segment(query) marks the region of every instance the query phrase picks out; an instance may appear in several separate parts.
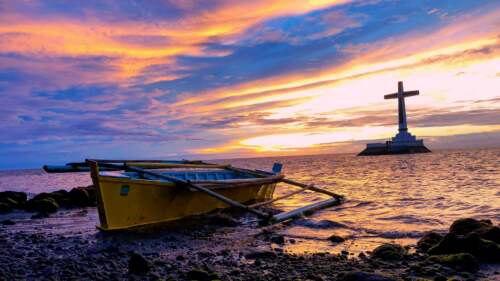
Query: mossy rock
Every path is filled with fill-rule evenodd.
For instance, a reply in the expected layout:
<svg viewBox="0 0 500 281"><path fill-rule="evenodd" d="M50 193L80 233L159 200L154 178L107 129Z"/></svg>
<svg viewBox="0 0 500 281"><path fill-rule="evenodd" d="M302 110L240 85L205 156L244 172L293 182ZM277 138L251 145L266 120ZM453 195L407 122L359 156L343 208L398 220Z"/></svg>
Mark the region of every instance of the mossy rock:
<svg viewBox="0 0 500 281"><path fill-rule="evenodd" d="M476 257L479 261L486 262L500 262L500 246L493 241L482 239L476 232L466 236L459 236L449 232L437 245L429 249L428 254L433 255L453 254L462 253L468 253Z"/></svg>
<svg viewBox="0 0 500 281"><path fill-rule="evenodd" d="M15 200L12 198L6 197L8 198L3 198L0 202L2 202L8 204L13 208L17 208L20 204Z"/></svg>
<svg viewBox="0 0 500 281"><path fill-rule="evenodd" d="M401 245L388 243L379 246L372 251L371 256L373 258L385 260L398 260L403 258L406 253L406 251Z"/></svg>
<svg viewBox="0 0 500 281"><path fill-rule="evenodd" d="M482 234L481 237L483 239L492 241L498 244L500 244L500 227L496 226L495 226L490 229Z"/></svg>
<svg viewBox="0 0 500 281"><path fill-rule="evenodd" d="M450 228L449 232L458 235L466 236L474 233L480 236L481 238L492 241L500 245L500 227L496 226L492 224L491 220L477 220L470 218L465 218L454 221Z"/></svg>
<svg viewBox="0 0 500 281"><path fill-rule="evenodd" d="M468 253L457 253L459 254L441 255L436 255L428 257L428 261L437 263L442 264L461 271L475 272L479 270L479 263L477 259L472 255Z"/></svg>
<svg viewBox="0 0 500 281"><path fill-rule="evenodd" d="M22 209L26 203L27 195L23 192L6 191L4 192L0 192L0 203L3 203L1 208L2 212L8 212L12 210L13 209Z"/></svg>
<svg viewBox="0 0 500 281"><path fill-rule="evenodd" d="M69 193L69 197L71 201L74 205L83 207L92 205L90 203L90 197L86 189L82 188L73 188Z"/></svg>
<svg viewBox="0 0 500 281"><path fill-rule="evenodd" d="M440 234L435 232L429 232L424 235L417 243L417 250L418 250L422 252L426 252L431 248L439 243L443 238L444 237Z"/></svg>
<svg viewBox="0 0 500 281"><path fill-rule="evenodd" d="M45 199L35 200L30 200L27 205L29 210L47 213L52 213L57 211L59 207L59 204L52 198L43 198Z"/></svg>
<svg viewBox="0 0 500 281"><path fill-rule="evenodd" d="M476 233L480 235L486 232L494 226L490 220L477 220L470 218L457 219L459 220L454 221L450 227L449 232L458 235L468 235L474 233Z"/></svg>
<svg viewBox="0 0 500 281"><path fill-rule="evenodd" d="M10 204L4 202L0 202L0 213L3 213L12 211L13 208L12 207Z"/></svg>
<svg viewBox="0 0 500 281"><path fill-rule="evenodd" d="M0 192L0 201L5 198L10 198L19 203L23 203L27 201L27 194L23 192L9 191L3 191L5 192Z"/></svg>
<svg viewBox="0 0 500 281"><path fill-rule="evenodd" d="M86 190L89 196L89 203L93 205L91 206L95 206L97 201L97 193L96 188L92 185L85 187L81 187Z"/></svg>

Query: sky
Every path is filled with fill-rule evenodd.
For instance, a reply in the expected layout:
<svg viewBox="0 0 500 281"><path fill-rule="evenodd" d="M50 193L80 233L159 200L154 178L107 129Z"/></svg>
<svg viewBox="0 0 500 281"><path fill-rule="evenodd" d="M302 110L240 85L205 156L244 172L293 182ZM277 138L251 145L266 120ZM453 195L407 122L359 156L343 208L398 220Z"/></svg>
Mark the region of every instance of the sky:
<svg viewBox="0 0 500 281"><path fill-rule="evenodd" d="M493 147L500 145L500 2L477 0L404 1L392 0L324 0L250 1L216 0L212 1L172 0L153 1L111 0L66 1L58 0L0 0L0 169L39 167L44 164L58 164L90 158L207 159L331 153L355 153L361 151L366 143L388 139L397 132L397 100L384 100L383 96L397 91L397 81L403 81L406 90L419 90L421 95L406 98L409 131L423 139L430 149Z"/></svg>

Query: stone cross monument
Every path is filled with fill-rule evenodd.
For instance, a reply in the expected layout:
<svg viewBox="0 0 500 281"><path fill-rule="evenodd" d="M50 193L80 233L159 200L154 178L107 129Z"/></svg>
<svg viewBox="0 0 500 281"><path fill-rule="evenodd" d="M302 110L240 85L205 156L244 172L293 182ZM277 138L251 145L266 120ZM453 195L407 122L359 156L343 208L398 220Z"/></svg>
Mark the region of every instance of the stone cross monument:
<svg viewBox="0 0 500 281"><path fill-rule="evenodd" d="M419 95L419 91L418 90L412 91L406 91L405 93L403 86L403 82L399 80L398 85L398 91L397 93L389 94L384 96L384 99L398 99L398 105L399 127L399 132L403 131L407 131L407 120L406 116L405 99L403 98L407 97Z"/></svg>
<svg viewBox="0 0 500 281"><path fill-rule="evenodd" d="M408 132L405 102L405 97L407 97L419 95L419 91L404 91L403 82L399 80L398 85L398 92L390 94L384 96L384 99L398 99L398 122L399 120L398 132L395 137L393 137L391 141L387 141L384 143L368 143L366 149L359 153L358 155L370 155L393 154L418 153L430 152L430 150L425 147L422 140L417 140L415 136Z"/></svg>

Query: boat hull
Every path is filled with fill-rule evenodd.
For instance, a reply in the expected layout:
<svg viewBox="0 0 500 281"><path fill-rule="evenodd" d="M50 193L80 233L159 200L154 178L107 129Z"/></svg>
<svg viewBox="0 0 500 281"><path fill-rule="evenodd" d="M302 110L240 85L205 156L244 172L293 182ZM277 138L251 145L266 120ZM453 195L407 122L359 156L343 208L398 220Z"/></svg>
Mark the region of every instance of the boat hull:
<svg viewBox="0 0 500 281"><path fill-rule="evenodd" d="M206 213L217 209L229 207L226 204L204 193L184 187L177 186L173 183L145 180L98 176L92 178L97 189L100 224L99 228L103 230L116 230L175 220L198 214ZM218 193L241 203L268 200L272 198L276 183L267 183L214 189Z"/></svg>

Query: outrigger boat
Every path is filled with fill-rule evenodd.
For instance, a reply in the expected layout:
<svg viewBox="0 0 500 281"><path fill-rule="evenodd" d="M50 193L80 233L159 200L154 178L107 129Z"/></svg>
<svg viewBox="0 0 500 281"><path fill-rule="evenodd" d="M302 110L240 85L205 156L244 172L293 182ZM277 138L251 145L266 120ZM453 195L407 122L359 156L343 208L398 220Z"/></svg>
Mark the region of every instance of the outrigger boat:
<svg viewBox="0 0 500 281"><path fill-rule="evenodd" d="M89 159L81 163L70 163L63 166L43 166L46 172L53 173L90 171L93 183L97 190L97 203L101 230L117 230L175 220L193 215L206 213L220 208L233 207L242 209L257 216L262 224L278 223L313 213L312 212L343 203L343 196L315 186L301 183L288 179L281 173L282 165L278 163L274 164L272 172L237 168L232 166L208 163L200 161L138 160L99 160ZM300 193L307 190L313 191L329 195L330 199L311 204L291 211L274 214L268 213L259 208ZM281 182L301 188L273 199L276 184Z"/></svg>

